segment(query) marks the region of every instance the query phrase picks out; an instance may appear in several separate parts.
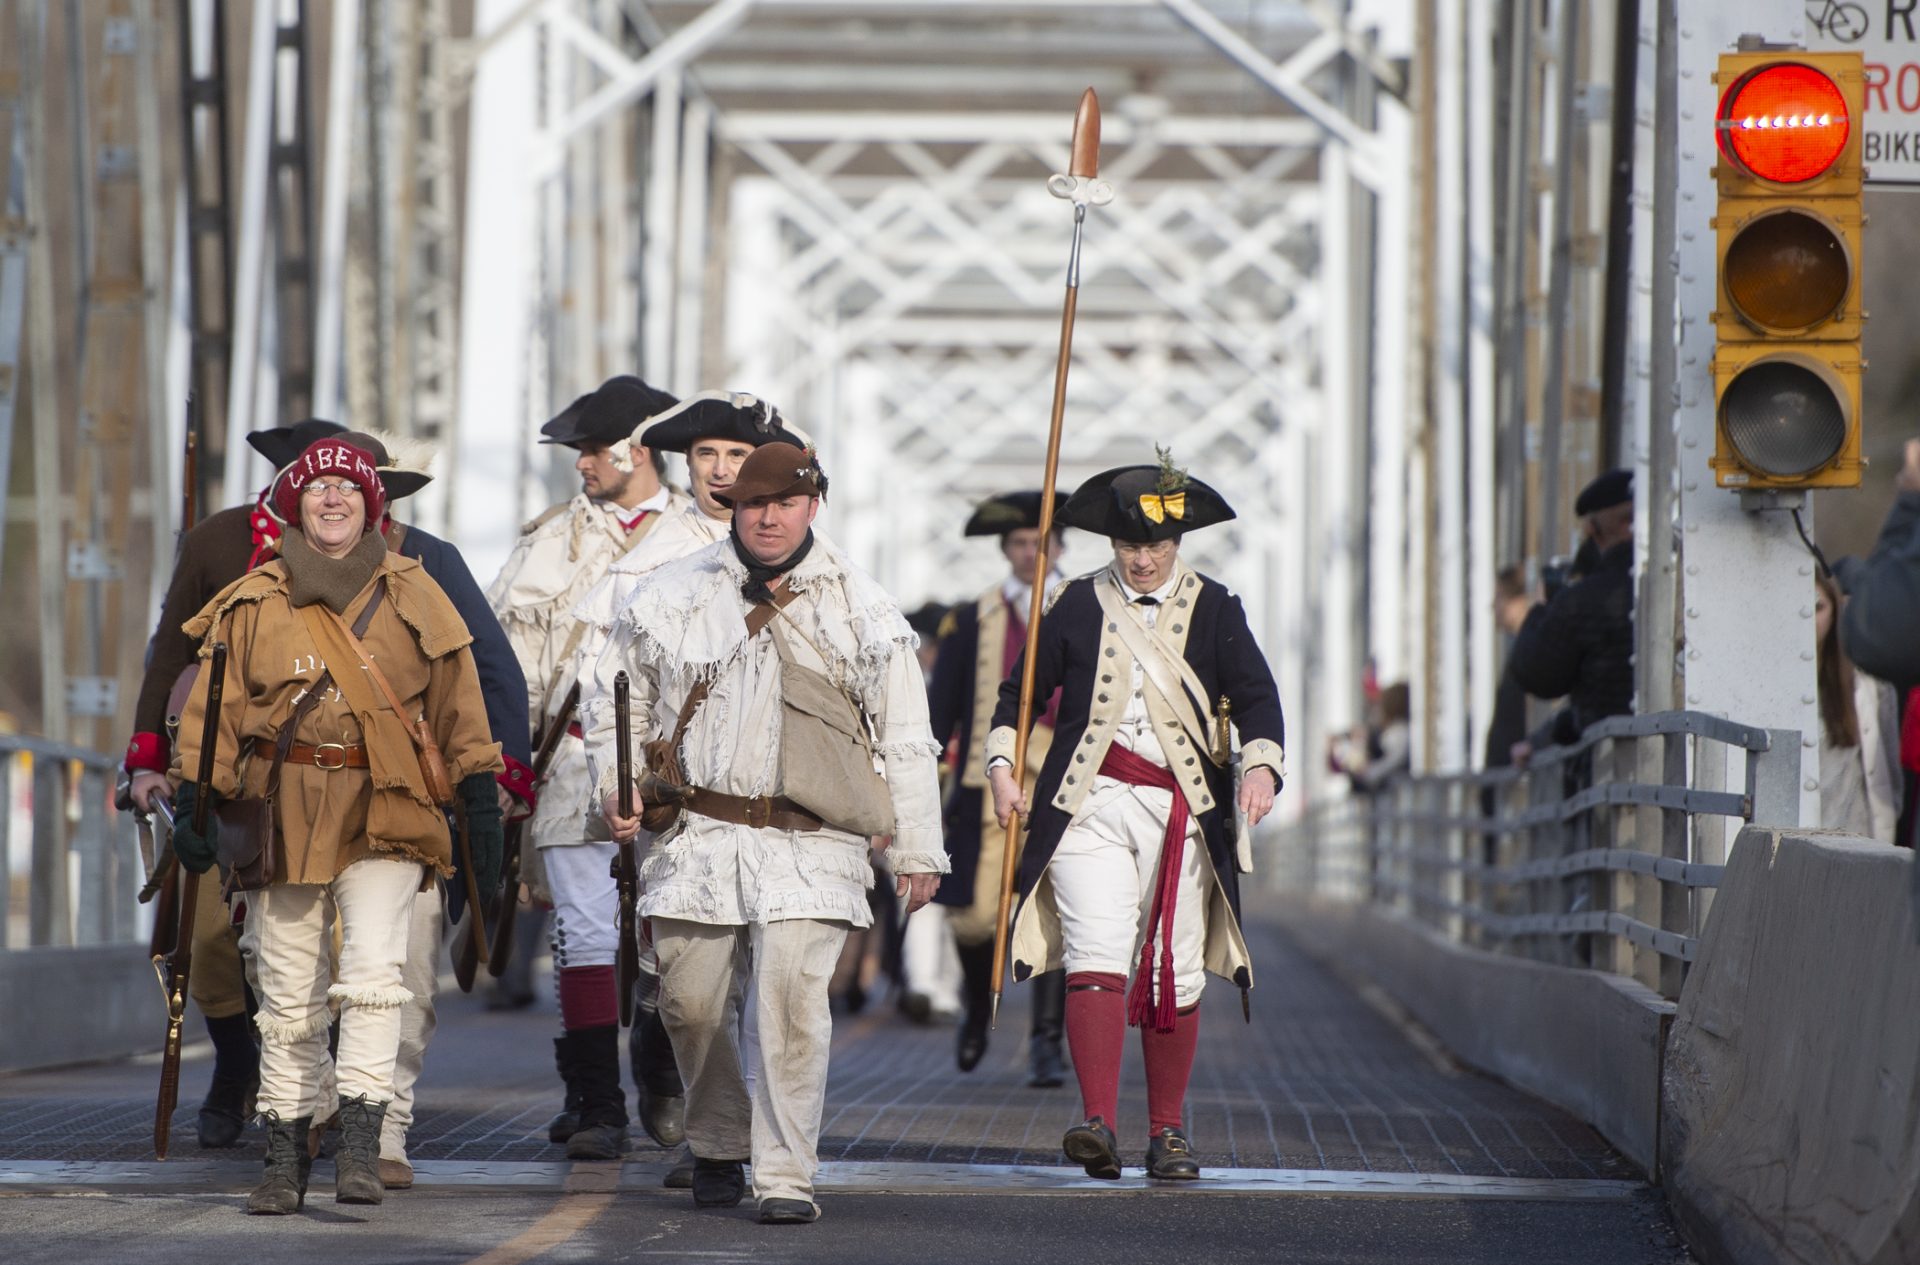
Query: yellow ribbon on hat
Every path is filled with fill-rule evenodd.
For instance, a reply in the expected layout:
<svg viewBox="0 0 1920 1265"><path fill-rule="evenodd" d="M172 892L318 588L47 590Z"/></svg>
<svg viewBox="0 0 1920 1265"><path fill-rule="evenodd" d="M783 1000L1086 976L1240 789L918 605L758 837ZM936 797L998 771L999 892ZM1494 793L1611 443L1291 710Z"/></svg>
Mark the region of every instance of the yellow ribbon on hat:
<svg viewBox="0 0 1920 1265"><path fill-rule="evenodd" d="M1186 494L1182 492L1169 495L1143 494L1139 497L1139 504L1142 515L1155 524L1161 524L1168 515L1177 520L1183 520L1186 506Z"/></svg>

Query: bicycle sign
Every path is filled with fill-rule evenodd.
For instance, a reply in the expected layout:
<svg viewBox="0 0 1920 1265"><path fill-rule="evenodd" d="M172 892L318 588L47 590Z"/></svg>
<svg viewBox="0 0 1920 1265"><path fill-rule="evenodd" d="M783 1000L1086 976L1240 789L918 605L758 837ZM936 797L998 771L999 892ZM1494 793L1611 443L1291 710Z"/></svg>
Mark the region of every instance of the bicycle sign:
<svg viewBox="0 0 1920 1265"><path fill-rule="evenodd" d="M1814 50L1857 51L1863 54L1865 77L1865 112L1862 153L1869 185L1920 188L1920 4L1914 0L1806 0L1806 45Z"/></svg>

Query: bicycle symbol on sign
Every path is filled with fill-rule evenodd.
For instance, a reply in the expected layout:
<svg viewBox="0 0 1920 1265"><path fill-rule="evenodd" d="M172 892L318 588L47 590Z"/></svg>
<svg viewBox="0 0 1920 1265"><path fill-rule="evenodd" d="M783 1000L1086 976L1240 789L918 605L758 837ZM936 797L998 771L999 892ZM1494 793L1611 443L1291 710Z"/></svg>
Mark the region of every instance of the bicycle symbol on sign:
<svg viewBox="0 0 1920 1265"><path fill-rule="evenodd" d="M1806 17L1814 29L1839 42L1852 43L1859 41L1866 33L1870 20L1863 5L1845 0L1825 0L1818 8L1810 7L1806 10Z"/></svg>

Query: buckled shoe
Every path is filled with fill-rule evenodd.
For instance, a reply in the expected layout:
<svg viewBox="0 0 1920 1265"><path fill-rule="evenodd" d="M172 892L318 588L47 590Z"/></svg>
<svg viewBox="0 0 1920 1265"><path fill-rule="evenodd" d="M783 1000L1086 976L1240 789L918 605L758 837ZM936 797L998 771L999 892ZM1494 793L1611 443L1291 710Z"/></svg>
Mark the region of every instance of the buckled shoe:
<svg viewBox="0 0 1920 1265"><path fill-rule="evenodd" d="M1063 1150L1067 1158L1082 1165L1089 1176L1104 1179L1119 1179L1122 1171L1114 1132L1100 1116L1094 1116L1068 1130L1063 1139Z"/></svg>
<svg viewBox="0 0 1920 1265"><path fill-rule="evenodd" d="M1161 1180L1190 1181L1200 1177L1200 1167L1192 1155L1190 1143L1182 1131L1176 1128L1168 1128L1149 1139L1146 1164L1147 1176Z"/></svg>

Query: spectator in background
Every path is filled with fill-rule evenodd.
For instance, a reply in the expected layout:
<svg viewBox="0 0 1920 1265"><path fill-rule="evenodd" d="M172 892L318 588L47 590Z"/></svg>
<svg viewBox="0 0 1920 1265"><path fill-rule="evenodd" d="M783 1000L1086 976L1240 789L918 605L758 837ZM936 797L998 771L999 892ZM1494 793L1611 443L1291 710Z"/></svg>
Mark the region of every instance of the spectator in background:
<svg viewBox="0 0 1920 1265"><path fill-rule="evenodd" d="M1371 732L1365 727L1356 728L1344 744L1336 740L1330 752L1330 761L1335 770L1347 774L1356 793L1371 794L1379 790L1394 776L1409 771L1411 750L1410 689L1404 681L1386 686L1381 692L1376 723Z"/></svg>
<svg viewBox="0 0 1920 1265"><path fill-rule="evenodd" d="M1835 621L1844 604L1838 583L1824 572L1816 578L1817 671L1821 725L1819 756L1820 826L1891 843L1895 837L1903 790L1900 776L1898 706L1893 687L1855 668L1843 650Z"/></svg>
<svg viewBox="0 0 1920 1265"><path fill-rule="evenodd" d="M1529 611L1522 568L1516 564L1502 569L1496 577L1494 608L1495 619L1503 639L1503 668L1497 689L1494 710L1486 738L1483 766L1487 768L1504 767L1512 762L1512 748L1526 738L1526 693L1513 672L1511 647Z"/></svg>
<svg viewBox="0 0 1920 1265"><path fill-rule="evenodd" d="M1909 806L1914 803L1914 775L1920 771L1920 708L1915 708L1915 687L1920 685L1920 439L1906 441L1904 465L1895 478L1897 497L1869 558L1840 568L1839 578L1849 595L1840 619L1842 645L1849 658L1863 671L1892 683L1907 700L1900 750ZM1904 846L1913 846L1913 812L1908 812L1895 839Z"/></svg>
<svg viewBox="0 0 1920 1265"><path fill-rule="evenodd" d="M1632 711L1634 687L1633 656L1632 471L1617 468L1596 478L1581 492L1574 505L1587 539L1598 557L1592 568L1528 613L1512 644L1508 669L1527 694L1546 699L1569 698L1569 723L1556 727L1554 742L1569 742L1597 720ZM1516 762L1525 763L1525 751L1515 750Z"/></svg>

